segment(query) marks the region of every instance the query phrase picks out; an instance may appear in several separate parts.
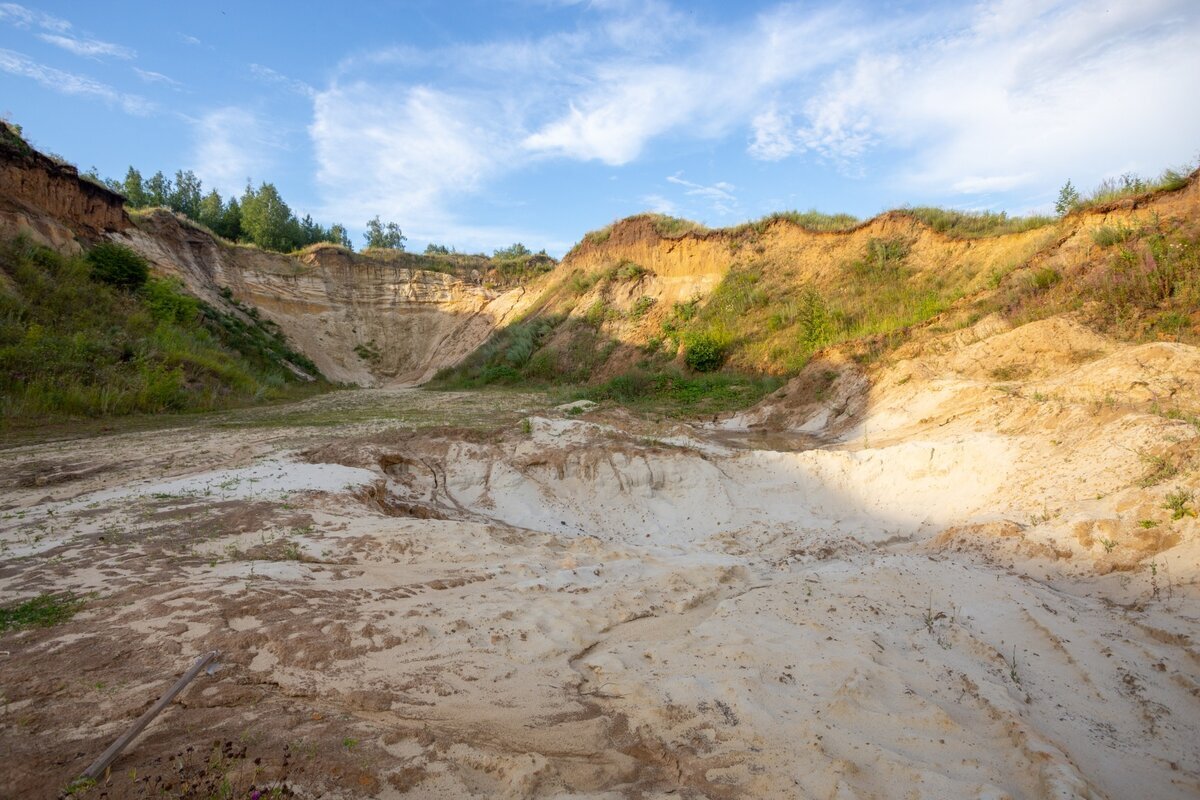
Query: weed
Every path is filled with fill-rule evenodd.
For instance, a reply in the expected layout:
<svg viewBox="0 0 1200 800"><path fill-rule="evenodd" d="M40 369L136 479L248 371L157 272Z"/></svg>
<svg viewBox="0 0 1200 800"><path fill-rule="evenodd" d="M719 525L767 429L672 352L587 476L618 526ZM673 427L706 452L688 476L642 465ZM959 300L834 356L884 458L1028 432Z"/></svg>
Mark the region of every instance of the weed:
<svg viewBox="0 0 1200 800"><path fill-rule="evenodd" d="M1031 290L1038 292L1044 291L1058 284L1062 279L1061 274L1056 270L1050 267L1042 267L1033 271L1028 279L1028 284Z"/></svg>
<svg viewBox="0 0 1200 800"><path fill-rule="evenodd" d="M1178 472L1178 468L1170 459L1165 456L1153 454L1145 451L1139 451L1138 456L1147 466L1147 472L1138 480L1138 485L1142 488L1147 488L1158 484L1175 476Z"/></svg>
<svg viewBox="0 0 1200 800"><path fill-rule="evenodd" d="M1102 225L1092 230L1092 239L1098 246L1105 248L1125 242L1135 235L1134 229L1121 223L1114 225Z"/></svg>
<svg viewBox="0 0 1200 800"><path fill-rule="evenodd" d="M1042 215L1034 215L1023 217L1010 217L1004 212L969 212L931 207L918 207L900 210L901 212L920 220L934 230L956 238L976 238L1017 233L1032 230L1052 224L1055 218Z"/></svg>
<svg viewBox="0 0 1200 800"><path fill-rule="evenodd" d="M1173 520L1180 520L1187 516L1196 517L1197 513L1196 509L1188 507L1195 501L1195 492L1180 487L1167 494L1164 500L1164 508L1171 511Z"/></svg>
<svg viewBox="0 0 1200 800"><path fill-rule="evenodd" d="M990 375L994 380L1001 381L1010 381L1024 379L1030 372L1029 368L1023 365L1010 364L999 366L990 371Z"/></svg>
<svg viewBox="0 0 1200 800"><path fill-rule="evenodd" d="M630 312L630 318L635 320L641 318L655 305L657 301L654 297L646 296L640 296L634 303Z"/></svg>
<svg viewBox="0 0 1200 800"><path fill-rule="evenodd" d="M1138 522L1139 526L1145 529L1151 529L1156 527L1160 524L1157 520L1149 519L1143 519Z"/></svg>
<svg viewBox="0 0 1200 800"><path fill-rule="evenodd" d="M68 621L83 607L85 601L69 592L61 594L45 593L18 604L0 608L0 633L31 627L50 627Z"/></svg>
<svg viewBox="0 0 1200 800"><path fill-rule="evenodd" d="M520 421L521 430L524 435L531 436L533 432L532 422L527 416Z"/></svg>
<svg viewBox="0 0 1200 800"><path fill-rule="evenodd" d="M1014 684L1021 686L1021 679L1019 675L1017 658L1016 655L1016 648L1014 644L1012 656L1010 660L1008 660L1009 671L1009 675Z"/></svg>
<svg viewBox="0 0 1200 800"><path fill-rule="evenodd" d="M381 354L374 340L368 342L356 344L353 350L361 359L374 363L379 361Z"/></svg>

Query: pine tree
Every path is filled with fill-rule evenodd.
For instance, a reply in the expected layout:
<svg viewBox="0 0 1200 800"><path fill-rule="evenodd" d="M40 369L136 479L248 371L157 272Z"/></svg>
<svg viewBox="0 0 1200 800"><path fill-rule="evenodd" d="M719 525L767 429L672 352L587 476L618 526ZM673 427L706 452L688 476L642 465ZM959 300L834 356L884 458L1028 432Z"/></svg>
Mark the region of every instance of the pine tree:
<svg viewBox="0 0 1200 800"><path fill-rule="evenodd" d="M1079 193L1072 184L1069 179L1060 190L1055 206L1056 211L1059 216L1063 216L1079 206L1081 198Z"/></svg>

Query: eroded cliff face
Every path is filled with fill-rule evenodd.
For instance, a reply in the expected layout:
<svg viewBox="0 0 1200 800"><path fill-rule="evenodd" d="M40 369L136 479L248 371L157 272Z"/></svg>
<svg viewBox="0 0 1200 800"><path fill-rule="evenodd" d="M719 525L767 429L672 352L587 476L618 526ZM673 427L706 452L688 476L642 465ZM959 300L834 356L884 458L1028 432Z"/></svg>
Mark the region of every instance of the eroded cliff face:
<svg viewBox="0 0 1200 800"><path fill-rule="evenodd" d="M312 359L329 380L366 385L421 383L476 349L522 302L526 294L521 287L500 293L454 275L418 269L351 253L335 246L319 247L296 257L226 243L162 210L139 217L136 225L112 237L142 253L159 272L180 278L189 290L211 303L229 299L254 308L281 327L293 345Z"/></svg>
<svg viewBox="0 0 1200 800"><path fill-rule="evenodd" d="M125 230L131 223L123 208L124 197L81 177L75 167L52 159L31 148L6 124L0 122L0 231L9 236L24 233L38 242L63 252L78 253L82 248L77 239L96 240L105 232Z"/></svg>
<svg viewBox="0 0 1200 800"><path fill-rule="evenodd" d="M364 385L422 383L443 367L456 363L484 342L526 298L522 287L503 290L488 287L482 270L467 265L453 274L420 269L421 257L401 252L387 257L356 254L334 246L316 248L298 257L230 244L162 209L130 217L123 208L124 197L79 176L76 169L37 152L5 125L0 136L0 237L23 235L63 253L78 254L87 243L106 238L128 245L146 257L158 273L178 277L193 294L235 315L256 313L277 323L295 348L309 357L329 380Z"/></svg>

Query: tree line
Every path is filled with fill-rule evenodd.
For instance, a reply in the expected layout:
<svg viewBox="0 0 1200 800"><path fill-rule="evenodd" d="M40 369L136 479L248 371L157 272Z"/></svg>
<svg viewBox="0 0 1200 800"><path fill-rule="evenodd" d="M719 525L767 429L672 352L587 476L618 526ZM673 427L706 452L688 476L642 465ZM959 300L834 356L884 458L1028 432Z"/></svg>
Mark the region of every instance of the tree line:
<svg viewBox="0 0 1200 800"><path fill-rule="evenodd" d="M315 221L306 213L302 219L296 216L272 183L262 181L256 189L249 181L240 198L233 196L224 199L216 189L204 192L201 180L190 170L176 172L173 181L160 171L147 178L131 165L123 181L105 180L106 185L125 196L127 205L136 208L164 207L200 223L227 240L254 244L263 249L279 252L290 252L316 243L327 242L353 249L347 230L342 224L335 223L327 227ZM377 215L367 223L364 237L368 248L404 249L406 238L395 222L383 223Z"/></svg>

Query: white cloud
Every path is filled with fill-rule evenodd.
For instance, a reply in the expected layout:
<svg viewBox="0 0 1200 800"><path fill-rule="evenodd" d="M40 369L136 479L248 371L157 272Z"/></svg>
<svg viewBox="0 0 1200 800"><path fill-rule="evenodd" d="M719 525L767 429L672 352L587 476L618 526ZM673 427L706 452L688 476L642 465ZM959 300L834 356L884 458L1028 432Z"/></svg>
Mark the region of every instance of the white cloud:
<svg viewBox="0 0 1200 800"><path fill-rule="evenodd" d="M402 223L410 235L445 241L452 232L479 240L489 232L459 221L454 209L503 177L559 159L627 166L671 142L743 140L749 157L764 161L803 159L831 164L845 174L865 174L868 164L878 180L902 184L917 195L949 191L978 195L1022 190L1031 197L1049 184L1110 169L1152 170L1191 153L1200 130L1200 10L1193 0L1118 1L1102 9L1081 0L1003 0L881 15L855 4L781 4L744 21L703 26L704 13L661 2L557 0L586 14L582 23L550 34L424 49L408 46L351 54L338 65L327 88L315 90L265 67L252 67L260 79L312 97L315 111L310 129L328 218L357 223L378 213ZM727 184L698 185L677 175L668 180L672 191L632 195L666 213L700 207L725 215L739 212L738 194Z"/></svg>
<svg viewBox="0 0 1200 800"><path fill-rule="evenodd" d="M647 210L655 213L673 216L678 213L678 207L676 203L669 199L659 194L648 194L643 197L642 201L646 206Z"/></svg>
<svg viewBox="0 0 1200 800"><path fill-rule="evenodd" d="M182 86L179 82L161 73L156 72L133 67L134 73L145 82L150 83L159 83L174 87Z"/></svg>
<svg viewBox="0 0 1200 800"><path fill-rule="evenodd" d="M310 128L319 167L317 177L325 195L324 217L343 220L355 228L376 214L400 223L409 237L425 241L454 242L462 246L484 246L521 239L519 232L462 226L445 210L450 200L473 192L503 169L511 145L506 143L500 126L489 126L483 121L497 117L493 109L473 107L470 100L424 87L382 89L361 83L319 91L314 98L314 120Z"/></svg>
<svg viewBox="0 0 1200 800"><path fill-rule="evenodd" d="M1192 148L1200 128L1200 56L1200 6L1180 0L1115 3L1102 10L1084 2L1035 3L1028 0L1007 0L980 5L966 25L866 54L835 70L822 90L792 107L806 122L789 133L772 129L774 148L749 148L752 156L764 158L792 147L795 153L811 152L836 161L855 162L874 150L896 151L906 159L895 173L908 187L931 191L947 189L968 194L1006 191L1119 167L1153 171Z"/></svg>
<svg viewBox="0 0 1200 800"><path fill-rule="evenodd" d="M541 127L522 143L534 152L621 165L636 159L651 141L664 135L679 133L698 138L719 138L761 112L765 96L789 87L819 69L839 61L876 38L888 36L889 28L865 30L854 27L854 18L836 10L802 14L788 5L757 18L747 29L696 31L689 41L655 59L632 59L610 52L596 60L593 68L584 67L578 83L585 91L566 99L567 111ZM764 142L759 152L776 152L787 145L787 138L777 136L771 144Z"/></svg>
<svg viewBox="0 0 1200 800"><path fill-rule="evenodd" d="M616 70L623 74L606 77L614 85L601 95L584 99L582 109L572 104L567 115L525 139L523 143L527 149L584 160L596 159L611 165L626 164L637 157L648 140L671 129L691 116L700 99L700 88L689 72L675 67L654 67L635 70Z"/></svg>
<svg viewBox="0 0 1200 800"><path fill-rule="evenodd" d="M707 203L716 213L726 216L732 214L736 211L738 204L737 198L734 194L735 186L723 181L708 185L699 184L683 179L679 173L665 178L670 183L684 187L686 196L699 198Z"/></svg>
<svg viewBox="0 0 1200 800"><path fill-rule="evenodd" d="M42 33L38 35L39 39L77 55L85 57L111 57L129 60L136 57L136 52L124 46L89 38L82 39L67 35Z"/></svg>
<svg viewBox="0 0 1200 800"><path fill-rule="evenodd" d="M0 48L0 71L34 80L44 88L64 94L93 97L117 106L128 113L141 116L151 113L155 105L140 96L121 92L108 85L85 76L67 72L38 63L17 52Z"/></svg>
<svg viewBox="0 0 1200 800"><path fill-rule="evenodd" d="M783 114L774 105L755 116L751 124L754 136L748 148L750 155L757 159L767 161L776 161L784 159L796 151L797 144L794 138L793 123L790 115Z"/></svg>
<svg viewBox="0 0 1200 800"><path fill-rule="evenodd" d="M65 32L71 29L71 23L66 20L38 11L32 10L15 3L0 3L0 19L22 28L35 27L61 32Z"/></svg>
<svg viewBox="0 0 1200 800"><path fill-rule="evenodd" d="M249 68L252 75L263 83L280 87L290 92L306 97L314 97L317 91L311 86L303 81L291 78L263 65L252 63Z"/></svg>
<svg viewBox="0 0 1200 800"><path fill-rule="evenodd" d="M226 195L240 195L248 179L268 174L280 144L271 132L271 128L253 112L240 107L223 107L205 114L196 124L193 163L192 169L204 183Z"/></svg>

